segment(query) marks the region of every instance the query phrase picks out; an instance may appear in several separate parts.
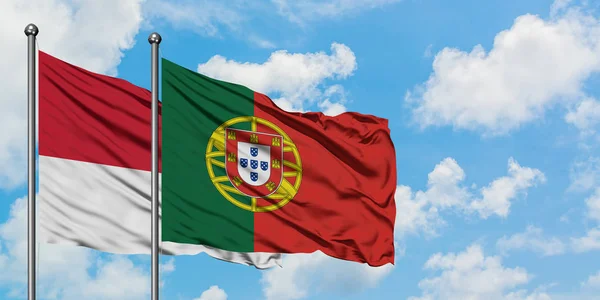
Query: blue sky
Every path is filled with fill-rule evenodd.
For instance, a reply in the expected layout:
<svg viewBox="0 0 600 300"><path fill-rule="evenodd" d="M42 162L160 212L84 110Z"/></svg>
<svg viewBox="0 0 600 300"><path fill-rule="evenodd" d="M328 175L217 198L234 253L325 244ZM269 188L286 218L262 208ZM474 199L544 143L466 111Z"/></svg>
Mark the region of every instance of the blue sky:
<svg viewBox="0 0 600 300"><path fill-rule="evenodd" d="M26 286L24 202L16 199L26 196L24 152L26 146L25 41L23 26L34 21L40 28L39 49L91 70L123 78L143 87L150 87L150 48L146 39L153 30L162 34L161 56L186 67L221 79L238 82L271 96L283 109L335 113L354 111L388 118L397 153L398 186L396 196L398 215L396 223L397 258L395 267L370 268L356 263L335 260L319 254L285 256L283 269L260 271L244 266L221 262L204 255L163 258L162 299L563 299L591 299L600 294L600 168L599 135L600 9L594 1L537 0L523 1L362 0L252 1L232 0L227 6L218 1L108 0L101 3L65 1L31 1L31 6L12 0L0 3L0 34L6 43L1 49L0 87L4 92L0 124L5 129L0 139L0 271L0 299L23 298ZM80 248L40 245L40 291L43 299L147 299L149 295L149 256L115 256Z"/></svg>

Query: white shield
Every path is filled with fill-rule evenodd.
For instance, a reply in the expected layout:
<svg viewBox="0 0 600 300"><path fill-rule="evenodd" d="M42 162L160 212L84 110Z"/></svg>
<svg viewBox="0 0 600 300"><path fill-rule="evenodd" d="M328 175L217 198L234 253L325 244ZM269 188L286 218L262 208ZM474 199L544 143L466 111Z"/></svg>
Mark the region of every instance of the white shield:
<svg viewBox="0 0 600 300"><path fill-rule="evenodd" d="M238 142L238 171L242 179L247 183L253 186L260 186L266 183L270 176L271 171L270 160L271 155L270 152L270 146L243 142Z"/></svg>

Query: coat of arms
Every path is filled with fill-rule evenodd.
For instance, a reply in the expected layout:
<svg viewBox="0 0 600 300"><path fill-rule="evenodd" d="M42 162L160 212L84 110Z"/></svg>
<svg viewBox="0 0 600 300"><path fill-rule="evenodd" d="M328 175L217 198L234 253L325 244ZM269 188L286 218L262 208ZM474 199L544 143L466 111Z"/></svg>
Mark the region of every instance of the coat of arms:
<svg viewBox="0 0 600 300"><path fill-rule="evenodd" d="M264 197L274 193L281 183L283 173L281 164L283 157L282 137L280 135L226 128L225 133L226 171L229 179L235 188L244 194L251 197Z"/></svg>

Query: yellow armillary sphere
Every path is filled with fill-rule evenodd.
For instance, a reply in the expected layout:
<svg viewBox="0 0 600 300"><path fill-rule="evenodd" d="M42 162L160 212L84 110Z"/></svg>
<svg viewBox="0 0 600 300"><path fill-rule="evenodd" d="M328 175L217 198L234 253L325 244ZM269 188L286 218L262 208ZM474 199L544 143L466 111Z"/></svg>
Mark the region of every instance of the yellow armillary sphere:
<svg viewBox="0 0 600 300"><path fill-rule="evenodd" d="M270 121L255 116L240 116L229 120L218 127L212 134L207 145L205 158L208 174L215 187L226 199L239 208L253 212L269 212L281 208L293 199L297 193L301 183L302 175L302 163L297 147L286 133ZM242 123L250 123L250 131L234 129L233 126ZM273 131L272 133L257 132L257 124L265 126ZM250 196L250 203L245 203L239 200L234 196ZM284 160L284 153L292 152L294 161ZM216 175L215 170L219 174L227 174L223 176ZM259 199L268 200L259 203Z"/></svg>

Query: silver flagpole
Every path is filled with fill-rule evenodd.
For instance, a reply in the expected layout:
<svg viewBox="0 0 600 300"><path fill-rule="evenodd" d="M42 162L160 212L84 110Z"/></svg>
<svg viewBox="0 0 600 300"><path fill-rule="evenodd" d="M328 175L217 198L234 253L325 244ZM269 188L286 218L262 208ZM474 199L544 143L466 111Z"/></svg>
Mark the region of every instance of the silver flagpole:
<svg viewBox="0 0 600 300"><path fill-rule="evenodd" d="M36 44L36 37L39 31L36 25L28 24L24 31L28 41L28 112L28 206L28 300L36 300L36 213L36 159L35 155L36 139Z"/></svg>
<svg viewBox="0 0 600 300"><path fill-rule="evenodd" d="M151 153L152 157L151 162L151 189L152 207L151 211L152 215L151 220L152 227L151 228L151 270L152 274L151 285L151 300L159 300L159 229L159 222L158 183L158 57L159 45L162 39L158 33L153 33L149 36L148 40L151 45L151 89L152 93L151 116L151 135L152 133Z"/></svg>

